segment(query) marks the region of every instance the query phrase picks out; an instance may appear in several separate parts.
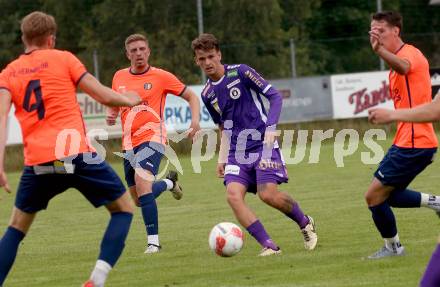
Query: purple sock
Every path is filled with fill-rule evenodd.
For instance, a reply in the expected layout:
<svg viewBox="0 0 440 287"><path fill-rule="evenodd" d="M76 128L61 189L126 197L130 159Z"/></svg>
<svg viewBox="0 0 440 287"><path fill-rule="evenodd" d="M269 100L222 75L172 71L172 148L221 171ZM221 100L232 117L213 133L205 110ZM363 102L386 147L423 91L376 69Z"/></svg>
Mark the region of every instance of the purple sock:
<svg viewBox="0 0 440 287"><path fill-rule="evenodd" d="M291 213L286 213L286 216L290 218L298 224L298 225L301 229L305 228L309 221L308 217L304 215L304 214L300 208L298 203L294 203L290 212Z"/></svg>
<svg viewBox="0 0 440 287"><path fill-rule="evenodd" d="M420 287L431 287L440 286L440 244L439 242L436 249L433 253L430 260L420 284Z"/></svg>
<svg viewBox="0 0 440 287"><path fill-rule="evenodd" d="M278 246L274 243L265 230L264 227L259 220L256 220L255 222L250 225L246 228L249 233L265 248L270 248L274 250L279 250Z"/></svg>

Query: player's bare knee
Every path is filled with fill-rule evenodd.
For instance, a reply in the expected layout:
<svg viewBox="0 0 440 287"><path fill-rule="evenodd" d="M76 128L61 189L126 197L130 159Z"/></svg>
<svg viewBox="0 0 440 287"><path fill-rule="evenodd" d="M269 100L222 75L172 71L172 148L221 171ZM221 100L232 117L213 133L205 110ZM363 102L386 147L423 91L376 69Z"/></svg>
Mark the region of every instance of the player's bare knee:
<svg viewBox="0 0 440 287"><path fill-rule="evenodd" d="M129 196L127 192L126 193L116 200L106 205L106 207L110 213L119 212L123 212L132 213L134 212L134 208Z"/></svg>
<svg viewBox="0 0 440 287"><path fill-rule="evenodd" d="M365 198L366 202L369 207L374 206L381 204L384 200L380 193L370 190L368 190L365 194Z"/></svg>
<svg viewBox="0 0 440 287"><path fill-rule="evenodd" d="M9 226L21 231L26 234L28 231L31 225L36 214L37 213L26 213L16 208L14 208L12 215L10 219Z"/></svg>
<svg viewBox="0 0 440 287"><path fill-rule="evenodd" d="M272 192L268 190L266 190L258 192L258 195L261 200L267 204L272 206L276 204L276 195Z"/></svg>
<svg viewBox="0 0 440 287"><path fill-rule="evenodd" d="M226 198L229 205L232 207L239 205L243 203L243 199L240 193L239 192L235 192L230 190L228 190Z"/></svg>
<svg viewBox="0 0 440 287"><path fill-rule="evenodd" d="M369 191L368 191L364 194L364 198L368 206L372 206L371 205L373 201L373 197Z"/></svg>
<svg viewBox="0 0 440 287"><path fill-rule="evenodd" d="M226 198L229 205L234 206L240 203L240 197L237 195L232 193L228 193Z"/></svg>

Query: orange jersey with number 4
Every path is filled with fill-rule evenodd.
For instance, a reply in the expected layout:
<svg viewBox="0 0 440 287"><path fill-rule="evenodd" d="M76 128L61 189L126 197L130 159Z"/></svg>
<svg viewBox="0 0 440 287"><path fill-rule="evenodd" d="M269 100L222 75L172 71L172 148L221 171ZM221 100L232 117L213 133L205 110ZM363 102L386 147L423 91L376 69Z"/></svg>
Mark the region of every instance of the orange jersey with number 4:
<svg viewBox="0 0 440 287"><path fill-rule="evenodd" d="M185 91L185 85L179 80L173 74L161 69L153 67L149 67L144 73L138 74L132 73L129 68L122 69L116 72L113 79L112 87L116 92L132 91L136 91L142 99L142 104L138 106L131 108L126 107L120 108L123 133L123 150L130 150L139 145L147 141L151 141L163 144L166 144L166 130L163 118L164 108L167 94L170 93L179 96Z"/></svg>
<svg viewBox="0 0 440 287"><path fill-rule="evenodd" d="M15 114L21 126L24 146L25 165L35 165L56 160L59 155L68 156L93 150L88 144L82 115L76 97L76 85L87 72L83 64L70 52L53 49L36 50L22 55L6 67L0 75L0 88L6 89L10 92L15 109ZM64 131L76 136L59 138L58 153L56 151L58 137Z"/></svg>
<svg viewBox="0 0 440 287"><path fill-rule="evenodd" d="M407 60L410 64L410 71L405 75L401 75L391 69L389 76L390 84L390 93L393 98L395 109L407 108L412 108L432 101L431 88L431 83L429 71L429 65L427 60L420 51L412 45L405 44L395 53L399 58ZM394 144L399 147L408 148L434 148L438 146L437 138L432 123L412 123L398 122L396 135L394 139Z"/></svg>

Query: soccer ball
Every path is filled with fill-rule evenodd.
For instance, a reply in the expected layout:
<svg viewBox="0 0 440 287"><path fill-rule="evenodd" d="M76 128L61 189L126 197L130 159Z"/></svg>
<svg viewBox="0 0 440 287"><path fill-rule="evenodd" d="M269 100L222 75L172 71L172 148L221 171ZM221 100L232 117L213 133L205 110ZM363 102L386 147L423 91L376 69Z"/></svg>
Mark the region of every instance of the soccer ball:
<svg viewBox="0 0 440 287"><path fill-rule="evenodd" d="M244 235L240 227L233 223L227 222L223 222L214 226L209 235L209 243L210 249L214 251L218 255L224 257L230 257L236 254L242 249L243 245L243 241Z"/></svg>

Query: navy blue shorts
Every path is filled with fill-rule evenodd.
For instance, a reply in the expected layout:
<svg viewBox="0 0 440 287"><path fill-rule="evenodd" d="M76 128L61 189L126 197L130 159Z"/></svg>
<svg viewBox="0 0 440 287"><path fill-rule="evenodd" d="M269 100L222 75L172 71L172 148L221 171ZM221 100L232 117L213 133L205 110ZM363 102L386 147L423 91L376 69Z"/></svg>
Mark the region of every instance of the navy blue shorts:
<svg viewBox="0 0 440 287"><path fill-rule="evenodd" d="M52 198L70 188L74 188L80 191L89 202L96 207L102 206L114 201L123 195L126 190L121 180L113 169L95 153L88 153L86 154L79 154L72 162L74 169L73 173L62 174L58 173L36 174L33 166L25 166L23 173L20 180L15 202L15 206L22 211L29 213L33 213L47 208L49 202ZM86 155L96 160L93 164L84 162L84 155ZM53 163L46 163L39 166L49 167L53 167Z"/></svg>
<svg viewBox="0 0 440 287"><path fill-rule="evenodd" d="M429 165L433 162L434 156L438 148L403 148L393 145L380 163L379 166L374 175L383 185L392 186L398 188L406 188L416 176L420 173Z"/></svg>
<svg viewBox="0 0 440 287"><path fill-rule="evenodd" d="M124 151L124 165L125 179L129 187L135 186L135 168L141 168L149 171L155 176L157 175L159 168L161 160L165 151L165 147L161 144L154 142L145 142L128 151Z"/></svg>

